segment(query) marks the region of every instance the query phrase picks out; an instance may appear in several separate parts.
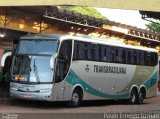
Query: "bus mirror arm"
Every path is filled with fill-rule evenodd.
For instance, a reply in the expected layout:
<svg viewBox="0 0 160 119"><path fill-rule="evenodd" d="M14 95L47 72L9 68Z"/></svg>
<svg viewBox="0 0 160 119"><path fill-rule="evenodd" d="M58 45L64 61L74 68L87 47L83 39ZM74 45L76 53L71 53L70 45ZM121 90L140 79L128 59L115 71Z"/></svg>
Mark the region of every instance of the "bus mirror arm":
<svg viewBox="0 0 160 119"><path fill-rule="evenodd" d="M58 54L56 52L55 54L51 56L50 63L50 68L53 69L54 69L54 63L56 58Z"/></svg>

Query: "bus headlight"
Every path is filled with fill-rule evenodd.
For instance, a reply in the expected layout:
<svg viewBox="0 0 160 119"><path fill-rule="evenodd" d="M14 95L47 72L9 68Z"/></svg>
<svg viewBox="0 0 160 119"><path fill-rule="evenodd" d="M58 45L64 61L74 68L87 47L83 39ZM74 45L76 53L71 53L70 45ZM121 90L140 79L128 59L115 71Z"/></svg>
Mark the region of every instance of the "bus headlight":
<svg viewBox="0 0 160 119"><path fill-rule="evenodd" d="M44 93L51 92L51 89L43 89L39 90L40 93Z"/></svg>
<svg viewBox="0 0 160 119"><path fill-rule="evenodd" d="M13 76L13 80L18 81L28 81L28 77L26 76Z"/></svg>

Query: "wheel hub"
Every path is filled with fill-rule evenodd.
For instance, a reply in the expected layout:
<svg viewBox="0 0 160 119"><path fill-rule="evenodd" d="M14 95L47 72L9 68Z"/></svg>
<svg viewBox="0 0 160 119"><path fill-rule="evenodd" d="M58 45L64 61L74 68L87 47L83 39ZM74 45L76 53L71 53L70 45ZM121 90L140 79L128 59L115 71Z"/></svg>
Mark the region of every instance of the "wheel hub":
<svg viewBox="0 0 160 119"><path fill-rule="evenodd" d="M79 102L79 95L75 93L74 93L72 97L73 102L76 104Z"/></svg>

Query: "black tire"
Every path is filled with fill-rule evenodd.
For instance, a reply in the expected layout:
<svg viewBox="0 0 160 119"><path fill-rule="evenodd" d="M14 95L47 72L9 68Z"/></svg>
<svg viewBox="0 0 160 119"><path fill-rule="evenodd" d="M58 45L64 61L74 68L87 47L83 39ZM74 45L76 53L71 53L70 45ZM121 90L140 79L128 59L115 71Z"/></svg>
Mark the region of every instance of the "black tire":
<svg viewBox="0 0 160 119"><path fill-rule="evenodd" d="M139 104L143 104L145 96L145 92L142 90L140 90L139 94L139 98L138 102Z"/></svg>
<svg viewBox="0 0 160 119"><path fill-rule="evenodd" d="M72 100L68 102L68 106L71 107L78 107L80 105L81 99L81 93L79 91L75 90L72 95L71 99Z"/></svg>
<svg viewBox="0 0 160 119"><path fill-rule="evenodd" d="M131 103L129 104L138 104L139 100L139 96L137 90L136 89L132 89L130 96L129 102Z"/></svg>

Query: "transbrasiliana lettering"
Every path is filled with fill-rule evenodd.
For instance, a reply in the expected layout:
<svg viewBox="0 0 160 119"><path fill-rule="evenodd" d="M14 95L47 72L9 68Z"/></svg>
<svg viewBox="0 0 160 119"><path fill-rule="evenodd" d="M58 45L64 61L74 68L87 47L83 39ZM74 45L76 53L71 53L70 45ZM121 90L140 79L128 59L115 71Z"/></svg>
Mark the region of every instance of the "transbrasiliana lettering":
<svg viewBox="0 0 160 119"><path fill-rule="evenodd" d="M94 65L94 72L99 73L107 73L120 74L126 74L126 67L122 67L108 66L102 66Z"/></svg>

